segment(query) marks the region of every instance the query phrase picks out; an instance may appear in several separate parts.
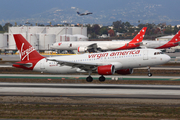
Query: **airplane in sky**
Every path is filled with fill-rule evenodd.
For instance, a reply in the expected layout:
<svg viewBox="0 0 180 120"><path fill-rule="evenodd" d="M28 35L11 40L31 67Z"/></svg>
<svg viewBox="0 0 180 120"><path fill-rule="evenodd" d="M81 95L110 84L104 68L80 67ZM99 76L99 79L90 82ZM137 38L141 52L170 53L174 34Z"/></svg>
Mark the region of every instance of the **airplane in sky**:
<svg viewBox="0 0 180 120"><path fill-rule="evenodd" d="M92 14L91 12L86 13L82 13L78 12L76 13L80 16Z"/></svg>
<svg viewBox="0 0 180 120"><path fill-rule="evenodd" d="M78 41L62 42L58 42L54 43L51 47L51 49L66 50L77 50L79 52L93 52L109 50L122 50L135 48L139 47L142 43L142 41L144 37L147 27L145 27L132 39L134 40L128 41L123 40L125 41Z"/></svg>
<svg viewBox="0 0 180 120"><path fill-rule="evenodd" d="M13 64L14 67L30 70L42 72L55 73L68 73L85 72L89 73L89 75L86 79L87 82L91 82L94 80L93 79L90 74L95 72L102 76L99 77L99 81L105 81L105 79L104 75L111 75L115 73L125 75L134 73L133 72L133 68L158 65L167 63L171 58L167 55L162 53L160 50L152 49L136 49L130 50L114 51L95 53L88 53L77 55L61 56L47 57L47 58L40 55L24 37L20 34L13 34L16 44L17 48L19 52L21 61ZM150 66L148 69L148 76L153 76L150 72Z"/></svg>
<svg viewBox="0 0 180 120"><path fill-rule="evenodd" d="M180 31L178 31L174 37L169 41L143 41L143 43L141 47L144 47L158 49L165 49L166 48L178 46L180 43Z"/></svg>

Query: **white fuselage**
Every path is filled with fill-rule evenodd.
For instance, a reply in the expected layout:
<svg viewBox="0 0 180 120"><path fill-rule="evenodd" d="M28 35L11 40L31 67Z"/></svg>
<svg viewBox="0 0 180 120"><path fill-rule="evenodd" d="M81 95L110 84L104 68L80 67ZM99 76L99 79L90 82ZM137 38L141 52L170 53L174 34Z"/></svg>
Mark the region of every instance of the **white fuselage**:
<svg viewBox="0 0 180 120"><path fill-rule="evenodd" d="M168 43L170 41L143 41L143 45L141 47L153 48L157 48L164 45Z"/></svg>
<svg viewBox="0 0 180 120"><path fill-rule="evenodd" d="M93 44L96 43L98 48L101 48L103 50L112 50L117 49L121 47L130 42L128 39L128 41L124 40L122 41L77 41L67 42L63 42L59 43L61 42L54 43L51 47L51 49L67 50L77 50L79 46L80 47L88 47L88 46Z"/></svg>
<svg viewBox="0 0 180 120"><path fill-rule="evenodd" d="M141 67L158 65L166 63L170 60L170 57L168 55L164 54L162 54L160 50L152 49L137 49L133 50L129 50L115 51L96 53L91 53L93 54L87 53L79 55L61 56L46 58L41 59L35 66L33 70L36 71L52 73L69 73L82 72L86 72L79 68L71 66L61 65L56 62L47 60L47 59L54 60L52 59L67 61L74 63L87 63L92 64L90 63L97 64L98 66L102 65L106 65L111 64L115 66L115 70L132 68L136 68Z"/></svg>
<svg viewBox="0 0 180 120"><path fill-rule="evenodd" d="M88 46L93 44L95 43L97 44L97 48L101 48L101 50L115 50L120 48L126 45L131 41L129 40L119 40L117 41L82 41L70 42L54 43L51 47L52 49L67 50L77 50L79 46L80 47L88 47ZM147 41L142 41L142 45L141 43L140 47L153 48L155 49L160 47L164 45L165 45L162 49L170 47L171 47L173 46L169 46L168 43L170 41L153 41L147 40L149 41L145 40Z"/></svg>

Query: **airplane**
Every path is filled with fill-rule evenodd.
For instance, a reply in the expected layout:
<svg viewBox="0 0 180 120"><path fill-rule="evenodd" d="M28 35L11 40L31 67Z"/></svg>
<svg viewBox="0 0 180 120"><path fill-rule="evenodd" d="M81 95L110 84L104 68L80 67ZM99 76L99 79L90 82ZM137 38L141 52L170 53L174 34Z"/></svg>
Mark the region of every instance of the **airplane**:
<svg viewBox="0 0 180 120"><path fill-rule="evenodd" d="M146 31L147 27L145 27L132 39L134 40L128 41L79 41L63 42L57 42L53 44L51 44L53 45L49 47L52 49L65 50L77 50L79 52L93 52L109 50L122 50L135 48L139 47L142 43L142 41L144 37L144 35Z"/></svg>
<svg viewBox="0 0 180 120"><path fill-rule="evenodd" d="M76 13L80 16L92 14L91 12L87 13L82 13L78 12Z"/></svg>
<svg viewBox="0 0 180 120"><path fill-rule="evenodd" d="M24 37L20 34L13 34L16 44L17 48L20 54L20 57L21 61L17 62L12 65L13 67L22 68L27 70L40 71L38 72L58 73L56 74L63 73L70 73L85 72L89 73L89 75L86 79L87 82L91 82L94 80L93 79L90 74L95 72L102 76L99 77L99 81L105 81L105 79L104 75L111 75L115 73L123 75L132 74L133 72L133 68L137 68L141 67L158 65L167 63L171 58L167 55L162 53L160 50L154 49L136 49L130 50L114 51L95 53L86 53L78 55L61 56L47 57L41 56ZM150 73L150 67L148 67L148 77L152 76L152 73Z"/></svg>
<svg viewBox="0 0 180 120"><path fill-rule="evenodd" d="M144 47L158 49L165 49L166 48L178 46L180 43L180 31L178 31L174 37L169 41L143 41L143 43L141 47Z"/></svg>

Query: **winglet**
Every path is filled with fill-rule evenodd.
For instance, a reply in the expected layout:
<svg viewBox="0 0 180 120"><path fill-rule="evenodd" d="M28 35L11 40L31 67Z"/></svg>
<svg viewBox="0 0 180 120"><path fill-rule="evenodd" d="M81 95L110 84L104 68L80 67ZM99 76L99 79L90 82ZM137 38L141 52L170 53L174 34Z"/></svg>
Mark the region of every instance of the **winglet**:
<svg viewBox="0 0 180 120"><path fill-rule="evenodd" d="M128 42L131 43L138 43L142 42L143 39L146 31L147 27L143 27L139 33L134 37L132 41Z"/></svg>

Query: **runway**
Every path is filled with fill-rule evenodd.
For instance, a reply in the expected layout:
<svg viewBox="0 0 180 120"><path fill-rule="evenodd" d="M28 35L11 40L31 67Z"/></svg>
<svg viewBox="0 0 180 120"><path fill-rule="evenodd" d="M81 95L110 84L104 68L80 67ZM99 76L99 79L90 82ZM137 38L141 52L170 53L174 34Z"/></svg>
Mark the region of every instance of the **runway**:
<svg viewBox="0 0 180 120"><path fill-rule="evenodd" d="M26 96L47 97L82 97L87 98L85 97L94 98L128 98L147 99L180 99L180 86L176 85L127 85L107 84L59 84L39 83L0 83L0 96Z"/></svg>

